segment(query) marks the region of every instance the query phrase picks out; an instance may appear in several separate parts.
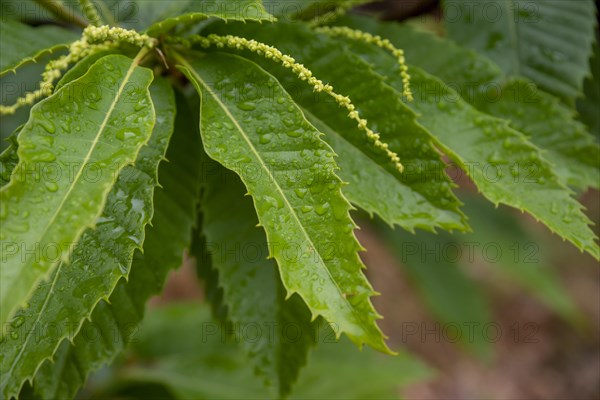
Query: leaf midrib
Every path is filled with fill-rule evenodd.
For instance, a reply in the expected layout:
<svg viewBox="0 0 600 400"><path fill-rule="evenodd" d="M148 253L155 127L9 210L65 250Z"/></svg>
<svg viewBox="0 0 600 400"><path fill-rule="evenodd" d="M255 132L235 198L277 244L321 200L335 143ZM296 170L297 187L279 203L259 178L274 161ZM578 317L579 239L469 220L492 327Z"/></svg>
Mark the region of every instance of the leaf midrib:
<svg viewBox="0 0 600 400"><path fill-rule="evenodd" d="M59 209L61 208L65 200L69 195L76 182L80 177L84 167L87 163L101 136L117 104L120 99L124 89L144 53L141 50L132 62L117 92L114 100L109 108L101 125L98 133L87 155L72 184L60 205ZM9 370L5 375L6 377L10 376L17 362L21 357L34 331L37 326L44 311L53 292L61 269L64 264L64 260L60 263L51 286L47 293L42 306L31 329L27 331L27 336L21 348L19 353L14 359ZM37 367L33 375L34 377L42 364L40 363ZM42 237L44 236L48 228L51 224L48 224L43 233ZM1 387L5 386L6 379L3 379ZM59 342L53 352L54 353L60 344ZM58 209L53 218L55 218L59 211Z"/></svg>
<svg viewBox="0 0 600 400"><path fill-rule="evenodd" d="M68 198L71 194L82 175L84 168L89 162L93 153L95 150L110 118L111 118L115 108L122 95L124 89L139 62L143 52L140 52L132 62L118 90L114 99L111 103L109 108L88 151L81 164L72 182L55 212L45 227L40 239L45 236L50 226L52 226ZM25 260L28 265L30 257Z"/></svg>
<svg viewBox="0 0 600 400"><path fill-rule="evenodd" d="M304 228L297 215L275 178L263 162L262 158L246 134L233 115L229 111L227 107L222 103L218 97L200 76L194 68L182 57L178 57L179 61L183 63L186 68L198 79L210 94L213 99L217 102L236 127L252 151L255 155L261 166L266 172L283 199L284 202L289 209L291 214L296 221L302 232L307 240L314 249L317 249L312 240ZM352 307L343 295L343 292L325 264L319 252L317 251L320 263L327 273L331 281L337 290L341 299L343 299L342 303L357 319L362 326L364 323L357 311ZM368 332L367 328L364 333Z"/></svg>

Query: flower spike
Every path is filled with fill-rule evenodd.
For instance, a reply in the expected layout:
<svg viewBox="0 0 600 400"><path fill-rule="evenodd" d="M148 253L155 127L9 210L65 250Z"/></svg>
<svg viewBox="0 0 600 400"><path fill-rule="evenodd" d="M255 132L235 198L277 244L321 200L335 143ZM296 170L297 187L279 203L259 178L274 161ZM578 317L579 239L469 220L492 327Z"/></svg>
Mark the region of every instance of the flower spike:
<svg viewBox="0 0 600 400"><path fill-rule="evenodd" d="M138 47L154 48L156 40L146 35L138 33L134 31L116 27L102 26L98 27L90 25L84 29L81 39L74 42L69 46L69 53L49 62L46 66L42 76L42 80L39 84L39 89L28 93L16 100L15 104L8 106L0 105L0 115L14 114L19 107L32 104L39 99L51 95L54 88L54 82L61 77L63 73L70 65L75 63L87 56L116 46L122 43L128 43Z"/></svg>
<svg viewBox="0 0 600 400"><path fill-rule="evenodd" d="M275 47L257 41L230 35L221 36L219 35L211 34L207 36L194 35L187 38L172 38L173 41L188 47L195 43L205 48L207 48L214 45L219 48L227 47L239 50L248 50L280 64L284 67L290 69L303 81L305 81L312 86L315 92L322 92L332 97L337 103L348 111L348 117L357 122L358 128L364 132L369 140L372 141L375 147L384 151L395 166L398 171L402 172L403 168L398 155L389 149L389 145L380 140L380 135L369 128L367 120L362 118L349 97L336 93L331 85L325 84L320 80L313 76L313 73L308 68L301 64L297 63L293 57L284 54Z"/></svg>
<svg viewBox="0 0 600 400"><path fill-rule="evenodd" d="M367 3L369 1L353 0L346 0L337 4L332 10L320 15L315 16L314 18L308 21L308 25L312 27L316 27L322 25L330 23L345 15L349 11L353 8L363 3Z"/></svg>
<svg viewBox="0 0 600 400"><path fill-rule="evenodd" d="M410 86L410 77L406 63L404 51L395 47L389 40L376 35L346 27L316 27L315 29L317 32L326 34L332 36L342 36L354 40L361 41L366 43L373 44L381 48L390 52L398 61L403 84L403 94L407 99L409 101L413 101L413 95Z"/></svg>

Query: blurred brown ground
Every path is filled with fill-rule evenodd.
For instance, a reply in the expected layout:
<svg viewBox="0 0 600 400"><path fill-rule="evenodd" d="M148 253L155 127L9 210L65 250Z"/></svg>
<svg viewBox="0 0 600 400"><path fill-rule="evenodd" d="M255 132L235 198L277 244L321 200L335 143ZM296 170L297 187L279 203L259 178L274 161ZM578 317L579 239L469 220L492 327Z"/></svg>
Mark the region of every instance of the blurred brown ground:
<svg viewBox="0 0 600 400"><path fill-rule="evenodd" d="M559 267L563 282L589 323L585 331L579 332L525 292L513 286L499 286L486 281L486 276L474 276L485 286L492 301L493 322L501 326L503 334L498 342L494 344L494 359L489 363L481 362L455 345L444 341L436 342L435 337L427 336L428 340L422 341L420 335L406 335L403 343L403 324L407 322L427 323L431 327L435 322L407 281L396 261L369 231L362 231L359 235L361 242L368 250L364 257L369 269L368 275L374 286L382 295L374 299L375 307L386 317L381 322L382 329L390 336L391 342L403 345L439 370L438 376L434 380L415 385L402 392L407 399L569 399L600 399L600 270L593 259L580 253L557 237L548 238L557 243L553 247L562 253L553 258ZM512 328L515 324L522 326L533 323L539 328L530 338L537 343L524 343L525 339L514 340ZM597 204L600 199L596 192L587 196L586 202L591 201Z"/></svg>

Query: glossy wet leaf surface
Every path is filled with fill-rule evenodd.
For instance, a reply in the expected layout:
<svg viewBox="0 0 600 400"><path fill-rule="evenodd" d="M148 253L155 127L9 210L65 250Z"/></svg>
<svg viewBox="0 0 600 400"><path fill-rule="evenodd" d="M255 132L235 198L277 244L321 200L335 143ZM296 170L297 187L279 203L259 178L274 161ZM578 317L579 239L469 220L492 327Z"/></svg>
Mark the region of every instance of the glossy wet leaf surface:
<svg viewBox="0 0 600 400"><path fill-rule="evenodd" d="M18 146L17 137L18 132L14 133L6 139L9 143L8 147L0 154L0 187L2 187L10 181L10 177L18 162L17 150Z"/></svg>
<svg viewBox="0 0 600 400"><path fill-rule="evenodd" d="M318 325L310 322L310 312L297 294L286 300L275 260L267 260L268 246L264 231L257 227L258 222L251 198L244 196L246 190L239 177L212 161L203 163L204 171L203 194L200 202L203 218L201 229L206 238L207 248L212 260L198 259L198 263L210 262L218 277L217 284L224 294L221 302L226 309L228 322L240 327L235 336L255 367L255 372L262 376L267 386L283 396L288 395L302 367L306 364L309 347L314 344ZM259 334L252 336L252 332Z"/></svg>
<svg viewBox="0 0 600 400"><path fill-rule="evenodd" d="M250 58L275 75L287 90L326 134L323 139L328 142L339 156L340 177L351 185L343 187L344 193L353 203L371 213L377 214L391 225L398 225L410 231L416 228L432 230L438 227L450 230L464 230L467 226L459 209L460 204L452 192L452 185L444 171L445 165L432 145L430 138L424 127L416 121L416 114L404 104L397 91L388 85L383 77L375 73L367 63L343 48L338 42L317 34L297 24L279 24L266 26L258 31L250 26L237 26L227 30L239 35L256 39L273 45L292 56L311 70L317 78L332 84L337 92L349 96L361 114L399 156L405 168L404 173L398 173L385 156L374 150L373 145L347 116L347 112L327 96L314 94L308 84L297 82L297 78L289 71L262 57L247 53L242 54ZM386 201L381 201L381 189L386 192ZM220 26L218 32L225 31L225 26ZM312 43L308 47L301 43Z"/></svg>
<svg viewBox="0 0 600 400"><path fill-rule="evenodd" d="M18 139L19 164L15 167L9 183L0 190L0 217L2 224L0 231L4 258L0 272L1 306L2 323L6 322L16 308L24 304L37 283L62 261L67 261L72 248L86 228L94 226L104 206L107 196L121 169L134 161L140 149L150 137L155 117L148 89L152 79L152 71L137 66L131 59L123 56L111 55L99 61L83 76L32 108L30 119L22 129Z"/></svg>
<svg viewBox="0 0 600 400"><path fill-rule="evenodd" d="M490 321L485 292L456 264L435 251L436 263L405 252L407 246L467 246L467 241L487 241L511 249L514 242L527 252L529 236L510 223L514 216L493 209L502 203L530 214L562 237L598 258L597 240L570 187L581 190L600 185L600 147L588 130L595 128L595 77L585 81L585 99L575 100L583 91L595 24L592 1L519 0L445 1L448 34L477 52L411 27L420 23L386 23L360 16L333 18L362 1L156 0L93 0L102 23L139 31L108 30L108 47L71 65L48 99L29 98L17 114L2 120L0 166L0 325L0 397L64 399L79 396L182 399L209 397L385 398L398 396L398 386L426 376L425 368L405 353L395 358L331 341L344 333L356 344L389 353L370 298L376 294L365 276L350 211L356 206L381 223L413 283L434 315L444 323ZM45 63L60 56L86 24L76 2L23 1L2 6L0 72L6 106L36 87ZM544 258L534 264L504 256L496 266L477 259L477 267L526 290L576 326L582 320ZM138 332L149 297L160 292L170 270L180 265L188 248L197 261L197 270L218 323L208 320L206 307L180 306L157 311ZM370 45L357 43L314 29L323 15L325 23L350 25L386 37L405 50L415 102L407 103L398 58ZM482 206L462 205L446 172L448 162L459 167L451 173L467 173L481 194ZM476 232L460 237L419 232L414 237L390 229L467 231L469 213ZM76 394L93 372L114 361L123 353L125 359L100 372L83 394ZM212 33L245 37L243 46L235 37L186 40L191 35ZM480 355L488 355L490 347L478 340L463 343ZM383 150L398 154L405 168L401 174ZM502 12L496 21L482 20L481 8ZM276 60L252 39L277 47ZM450 21L448 10L458 8L462 19ZM90 45L84 40L71 48L76 54ZM311 88L307 67L319 82ZM387 143L373 146L374 136ZM329 87L341 95L333 101Z"/></svg>
<svg viewBox="0 0 600 400"><path fill-rule="evenodd" d="M574 118L574 113L552 96L540 90L524 79L515 78L509 80L503 87L503 101L488 101L480 97L476 104L480 110L504 119L511 121L511 126L529 136L534 144L540 147L544 152L545 159L551 164L558 177L565 183L584 190L588 187L599 189L600 185L600 148L597 141L589 133L586 127ZM519 114L521 118L511 118Z"/></svg>
<svg viewBox="0 0 600 400"><path fill-rule="evenodd" d="M495 204L503 203L528 212L548 226L553 231L569 241L598 258L598 251L593 232L587 227L591 223L582 211L582 206L573 198L569 189L561 184L548 163L537 148L527 141L524 135L508 126L508 122L479 112L461 99L458 94L439 80L414 66L411 71L413 81L416 87L430 89L415 94L415 101L410 105L421 115L420 120L447 153L473 180L483 194ZM348 43L352 48L366 59L383 75L387 76L391 85L401 89L402 81L395 60L373 46L360 43ZM592 152L583 150L582 154L594 157Z"/></svg>
<svg viewBox="0 0 600 400"><path fill-rule="evenodd" d="M575 105L575 99L581 95L584 79L589 73L589 59L591 55L596 25L595 8L593 0L564 1L560 0L487 0L472 2L465 0L445 0L445 25L448 30L449 37L466 47L472 48L494 60L507 74L527 77L547 91L560 97L571 106Z"/></svg>
<svg viewBox="0 0 600 400"><path fill-rule="evenodd" d="M361 271L364 266L357 255L361 247L353 234L354 224L349 215L350 205L341 192L341 182L334 172L336 167L331 148L320 139L320 133L305 120L300 110L276 80L251 62L236 56L214 53L210 57L179 59L180 67L201 94L201 130L204 147L208 155L239 175L253 199L260 223L264 227L269 245L269 253L278 263L282 280L289 296L296 293L305 301L314 317L322 316L359 345L366 343L377 349L388 352L381 333L375 322L377 315L369 299L373 294L373 290ZM271 96L266 96L255 90L250 98L239 90L248 84L259 90L269 89Z"/></svg>
<svg viewBox="0 0 600 400"><path fill-rule="evenodd" d="M452 41L437 37L430 33L406 25L387 23L381 23L361 17L346 18L341 22L388 38L397 46L405 50L410 63L441 79L465 101L475 106L479 110L507 120L512 127L526 135L531 142L545 152L545 159L554 166L555 172L562 183L582 190L598 186L598 160L600 152L597 141L590 135L582 124L575 120L575 115L554 96L541 90L531 81L522 77L508 78L498 66L485 57L471 50L460 47ZM439 100L447 100L454 102L453 98L443 99L444 92L434 92ZM428 92L426 88L421 92Z"/></svg>
<svg viewBox="0 0 600 400"><path fill-rule="evenodd" d="M134 338L137 326L143 317L146 303L151 296L160 292L169 271L180 266L184 250L190 246L191 230L195 221L200 179L199 156L192 145L199 145L197 131L193 129L194 123L182 102L178 99L178 117L166 157L172 161L161 163L158 173L158 182L163 186L154 190L152 225L146 225L143 252L136 250L127 280L121 279L108 299L99 302L72 341L63 340L53 357L53 361L46 361L35 376L34 385L36 391L42 398L72 398L86 381L88 374L113 361Z"/></svg>
<svg viewBox="0 0 600 400"><path fill-rule="evenodd" d="M50 358L63 339L73 340L87 317L91 314L98 302L109 297L120 279L128 276L134 251L141 248L145 239L144 228L152 217L153 211L152 195L156 185L158 164L165 154L173 128L175 105L171 87L163 80L153 82L150 90L153 106L161 111L149 141L141 150L135 164L124 168L107 198L104 209L94 228L86 230L75 248L69 263L62 262L46 282L41 283L27 303L27 307L19 310L14 318L24 322L14 331L18 335L0 343L0 387L4 396L9 397L18 393L22 383L27 379L31 379L43 361Z"/></svg>

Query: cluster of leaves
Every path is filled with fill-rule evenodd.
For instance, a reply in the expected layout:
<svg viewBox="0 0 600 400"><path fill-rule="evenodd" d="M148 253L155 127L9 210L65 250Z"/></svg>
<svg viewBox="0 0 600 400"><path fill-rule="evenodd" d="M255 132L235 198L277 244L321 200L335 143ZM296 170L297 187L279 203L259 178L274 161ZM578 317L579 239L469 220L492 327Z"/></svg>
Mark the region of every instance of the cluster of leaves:
<svg viewBox="0 0 600 400"><path fill-rule="evenodd" d="M234 324L268 323L273 333L252 341L238 340L257 373L282 396L289 394L323 320L357 344L392 354L376 322L379 317L369 300L375 293L364 275L350 211L355 207L405 231L470 230L446 170L448 159L470 177L482 195L495 205L503 204L527 212L558 235L598 259L596 239L573 191L599 187L598 144L589 131L598 127L589 111L595 88L589 65L596 29L593 2L527 1L483 1L503 11L493 24L468 1L446 1L448 39L443 39L408 24L384 23L368 17L339 17L349 4L341 1L263 2L256 0L198 0L170 2L97 2L82 1L81 13L52 1L35 2L71 25L119 26L126 29L85 29L83 38L58 23L33 27L23 23L20 13L2 19L0 77L68 51L69 69L55 86L18 103L27 111L10 117L17 127L0 157L1 268L0 273L0 386L3 398L18 397L21 390L32 390L41 398L73 398L90 373L121 354L143 316L146 300L160 290L169 270L180 265L186 248L195 256L216 316ZM407 264L424 287L434 281L416 262ZM393 46L405 50L414 101L409 101L406 70ZM284 329L291 324L301 329L301 340L291 340ZM555 304L551 279L538 293ZM50 67L45 73L46 85L63 72ZM449 277L459 292L464 285L459 277ZM184 372L190 365L166 366ZM399 155L404 171L392 162ZM27 107L45 93L49 97Z"/></svg>

